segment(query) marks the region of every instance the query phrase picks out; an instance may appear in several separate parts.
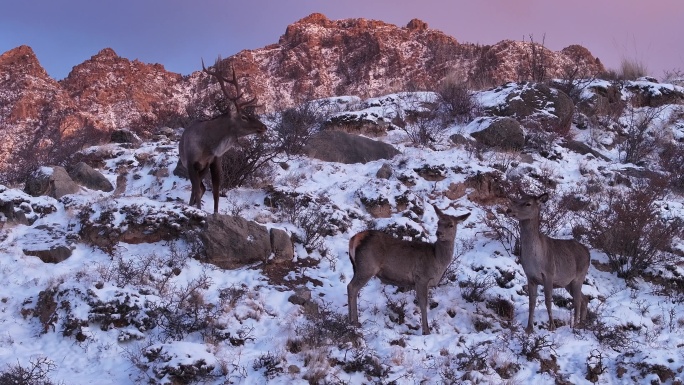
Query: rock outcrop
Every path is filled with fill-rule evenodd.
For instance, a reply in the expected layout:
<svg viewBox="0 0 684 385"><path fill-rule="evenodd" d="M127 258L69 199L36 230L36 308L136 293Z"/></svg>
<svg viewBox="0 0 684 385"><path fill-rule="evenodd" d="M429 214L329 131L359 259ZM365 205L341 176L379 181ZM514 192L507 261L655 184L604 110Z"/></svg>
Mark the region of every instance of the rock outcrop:
<svg viewBox="0 0 684 385"><path fill-rule="evenodd" d="M520 79L521 62L529 59L532 42L504 41L491 46L462 43L440 31L432 29L423 21L414 18L404 27L375 20L359 19L331 20L320 14L312 14L288 26L278 42L260 49L244 50L224 60L242 76L247 97L257 95L265 112L293 106L305 100L341 95L353 95L363 98L381 95L400 89L434 89L447 75L481 84L484 78L494 84ZM208 75L200 71L185 76L167 71L161 64L149 64L121 57L111 48L105 48L74 68L64 80L56 81L48 76L30 47L21 46L0 55L0 133L5 140L0 144L0 173L18 173L21 164L43 165L50 162L25 156L22 162L9 160L24 152L50 155L51 148L68 144L75 150L86 144L94 144L117 128L134 127L139 131L151 130L161 124L181 124L187 117L187 111L203 112L211 108L216 94L220 94L218 86L211 83ZM604 71L602 64L583 47L573 45L557 53L539 46L538 52L543 53L548 77L560 76L568 65L580 66L588 75ZM16 175L9 175L6 180L17 180Z"/></svg>

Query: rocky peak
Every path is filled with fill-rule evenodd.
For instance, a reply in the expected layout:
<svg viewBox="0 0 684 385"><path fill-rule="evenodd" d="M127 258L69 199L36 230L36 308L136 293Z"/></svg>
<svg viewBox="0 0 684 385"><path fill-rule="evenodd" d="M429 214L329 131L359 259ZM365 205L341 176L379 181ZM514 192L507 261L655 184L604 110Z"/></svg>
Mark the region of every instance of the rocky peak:
<svg viewBox="0 0 684 385"><path fill-rule="evenodd" d="M182 75L169 72L160 64L146 64L136 60L131 60L118 56L112 48L105 48L84 62L74 67L67 77L60 83L76 102L81 109L102 118L96 123L99 128L110 130L119 127L125 127L146 117L153 119L156 112L153 107L159 103L167 102L173 92L173 88L181 81Z"/></svg>
<svg viewBox="0 0 684 385"><path fill-rule="evenodd" d="M91 57L91 60L96 61L101 61L105 62L120 58L112 48L104 48L95 55Z"/></svg>
<svg viewBox="0 0 684 385"><path fill-rule="evenodd" d="M410 30L415 30L420 31L427 30L429 25L425 22L421 20L417 19L413 19L407 24L406 28Z"/></svg>
<svg viewBox="0 0 684 385"><path fill-rule="evenodd" d="M20 74L43 78L49 78L48 74L40 64L34 52L30 46L23 45L6 52L0 55L0 72L6 75L9 74Z"/></svg>

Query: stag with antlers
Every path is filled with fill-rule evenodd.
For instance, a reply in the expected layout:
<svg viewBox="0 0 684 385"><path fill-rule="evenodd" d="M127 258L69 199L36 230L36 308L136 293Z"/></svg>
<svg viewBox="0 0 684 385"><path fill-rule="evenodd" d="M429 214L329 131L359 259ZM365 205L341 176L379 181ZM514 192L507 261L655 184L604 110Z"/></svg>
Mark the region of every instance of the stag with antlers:
<svg viewBox="0 0 684 385"><path fill-rule="evenodd" d="M181 163L187 170L191 185L191 193L189 204L201 209L202 196L206 190L203 181L208 172L211 176L212 190L214 202L214 214L218 213L220 183L221 179L221 157L229 149L237 144L238 138L253 134L262 134L266 132L266 127L255 115L248 113L246 108L256 105L256 97L241 101L244 95L240 89L239 80L233 67L231 77L226 77L220 70L220 56L216 61L214 66L207 69L202 60L202 68L205 73L216 79L224 96L229 101L227 110L222 114L210 120L193 122L183 133L179 145L179 154ZM232 96L228 89L228 83L235 88L235 96Z"/></svg>

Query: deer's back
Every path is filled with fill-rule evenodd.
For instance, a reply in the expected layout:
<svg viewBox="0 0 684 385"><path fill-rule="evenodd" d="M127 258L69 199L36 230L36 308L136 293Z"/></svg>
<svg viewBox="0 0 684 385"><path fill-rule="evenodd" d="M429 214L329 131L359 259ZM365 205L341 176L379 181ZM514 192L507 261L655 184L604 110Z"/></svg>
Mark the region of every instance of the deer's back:
<svg viewBox="0 0 684 385"><path fill-rule="evenodd" d="M428 261L434 258L434 245L430 243L414 241L407 241L398 239L379 230L368 230L356 235L356 242L351 242L355 248L351 255L355 274L359 271L369 272L381 279L385 283L400 286L413 286L417 276L422 277L429 273Z"/></svg>

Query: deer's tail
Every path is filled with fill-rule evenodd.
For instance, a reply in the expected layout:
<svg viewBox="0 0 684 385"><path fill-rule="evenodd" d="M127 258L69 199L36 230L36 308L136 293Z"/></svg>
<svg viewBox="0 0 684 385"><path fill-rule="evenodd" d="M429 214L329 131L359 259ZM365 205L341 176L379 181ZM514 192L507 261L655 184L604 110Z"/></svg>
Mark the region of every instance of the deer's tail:
<svg viewBox="0 0 684 385"><path fill-rule="evenodd" d="M356 251L359 246L364 239L369 235L368 231L363 231L356 234L350 238L349 243L349 254L350 260L354 269L356 269Z"/></svg>

